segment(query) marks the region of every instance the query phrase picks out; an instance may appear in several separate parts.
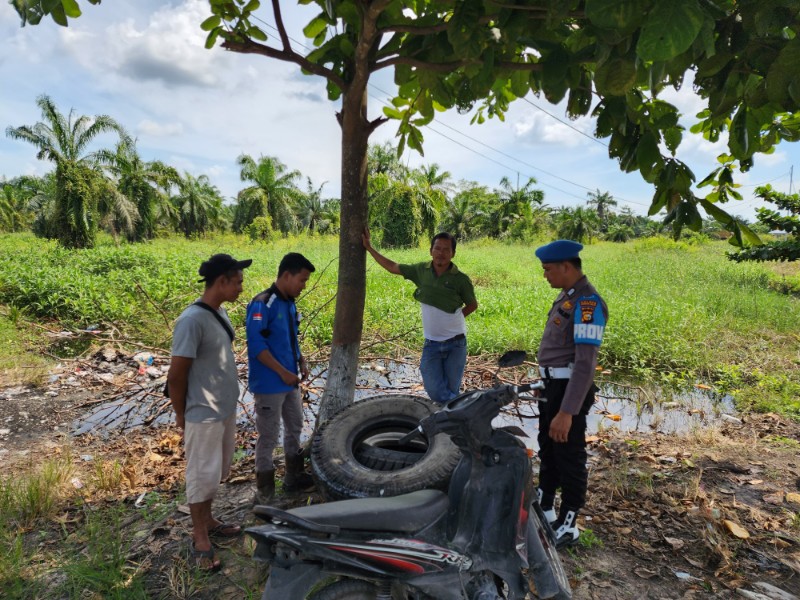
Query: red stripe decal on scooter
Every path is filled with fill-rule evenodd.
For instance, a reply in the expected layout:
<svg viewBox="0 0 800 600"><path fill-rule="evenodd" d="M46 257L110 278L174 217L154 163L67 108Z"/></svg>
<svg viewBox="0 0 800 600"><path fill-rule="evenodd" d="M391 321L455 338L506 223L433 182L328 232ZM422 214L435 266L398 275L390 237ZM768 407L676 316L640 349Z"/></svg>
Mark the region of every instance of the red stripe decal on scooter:
<svg viewBox="0 0 800 600"><path fill-rule="evenodd" d="M329 546L330 548L359 555L395 566L405 571L420 574L425 572L424 568L417 564L393 557L375 553L370 551L358 550L353 548L342 546Z"/></svg>

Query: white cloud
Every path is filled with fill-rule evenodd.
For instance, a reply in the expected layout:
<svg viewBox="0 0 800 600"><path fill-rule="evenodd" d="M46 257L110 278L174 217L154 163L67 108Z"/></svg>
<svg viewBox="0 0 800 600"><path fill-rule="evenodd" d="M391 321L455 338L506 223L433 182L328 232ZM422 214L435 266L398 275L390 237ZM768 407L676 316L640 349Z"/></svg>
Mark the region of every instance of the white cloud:
<svg viewBox="0 0 800 600"><path fill-rule="evenodd" d="M198 26L209 14L208 3L202 0L185 0L182 4L168 6L155 11L144 27L138 27L132 17L113 24L100 31L72 27L62 32L63 43L79 63L87 69L134 81L157 81L168 87L193 86L205 87L219 85L226 62L225 53L218 48L209 51L204 48L205 33Z"/></svg>
<svg viewBox="0 0 800 600"><path fill-rule="evenodd" d="M519 139L534 144L552 144L560 147L573 148L579 146L588 141L581 132L591 135L593 125L591 120L587 118L577 120L568 126L545 113L536 109L527 110L520 118L513 123L514 135ZM548 107L548 112L559 111L558 107Z"/></svg>
<svg viewBox="0 0 800 600"><path fill-rule="evenodd" d="M179 135L183 133L183 125L180 123L158 123L149 119L145 119L138 124L136 128L137 133L144 135L155 137L163 137Z"/></svg>

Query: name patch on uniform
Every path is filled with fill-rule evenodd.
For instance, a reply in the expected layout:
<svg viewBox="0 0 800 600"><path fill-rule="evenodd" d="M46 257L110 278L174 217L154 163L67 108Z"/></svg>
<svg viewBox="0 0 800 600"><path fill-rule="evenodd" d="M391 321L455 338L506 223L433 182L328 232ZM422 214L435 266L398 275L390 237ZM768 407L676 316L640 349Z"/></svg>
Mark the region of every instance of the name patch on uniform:
<svg viewBox="0 0 800 600"><path fill-rule="evenodd" d="M574 314L574 343L577 344L601 345L604 333L605 323L605 317L600 299L597 295L593 295L578 299L578 309Z"/></svg>

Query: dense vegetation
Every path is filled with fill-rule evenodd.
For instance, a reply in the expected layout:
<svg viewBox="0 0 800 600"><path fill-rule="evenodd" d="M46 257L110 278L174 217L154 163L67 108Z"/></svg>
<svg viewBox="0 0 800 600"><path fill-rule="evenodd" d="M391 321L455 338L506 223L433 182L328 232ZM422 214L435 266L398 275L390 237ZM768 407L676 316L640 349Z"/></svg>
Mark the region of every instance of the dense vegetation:
<svg viewBox="0 0 800 600"><path fill-rule="evenodd" d="M772 281L784 281L759 264L735 264L725 259L725 244L696 239L674 242L661 236L625 244L597 243L584 249L586 271L611 306L611 321L601 355L601 364L619 376L659 383L690 382L700 379L724 381L727 388L777 379L788 385L796 378L796 323L800 317L800 305L795 297L780 294L769 288ZM318 268L308 292L299 303L304 314L304 343L309 353L325 347L331 342L337 273L337 241L335 236L289 236L264 244L231 234L192 241L174 237L145 244L113 244L109 237L92 250L66 250L53 242L43 243L29 233L0 236L0 253L7 258L0 265L0 304L6 305L20 324L29 319L56 329L98 329L122 341L142 343L168 350L172 320L202 291L195 272L200 262L213 252L225 251L255 260L246 275L245 292L231 312L235 326L242 326L247 299L273 282L279 258L289 250L304 252ZM459 245L456 262L473 278L481 308L469 320L469 349L472 354L500 352L513 346L535 351L554 292L546 285L530 245L483 239ZM416 350L421 332L417 305L411 298L411 285L370 265L364 326L369 335L397 339L400 344ZM403 263L427 259L427 247L389 251L392 258Z"/></svg>
<svg viewBox="0 0 800 600"><path fill-rule="evenodd" d="M139 155L135 142L118 122L107 116L88 117L62 114L46 95L37 100L43 120L31 126L8 127L6 134L34 146L38 157L54 163L54 171L42 177L21 176L8 179L0 177L0 232L32 231L39 237L58 240L65 248L88 248L94 246L98 229L138 243L172 231L191 238L214 232L232 231L265 241L280 233L338 233L340 200L323 196L323 188L281 162L277 157L240 155L236 160L244 186L233 200L227 201L207 176L182 173L159 161L148 161ZM556 236L586 241L602 238L619 243L660 232L661 223L633 213L627 206L616 212L617 201L606 191L589 192L585 207L551 207L534 179L514 185L505 177L494 190L470 181L453 182L451 174L434 163L412 170L398 161L396 148L388 144L371 147L368 155L370 222L381 244L394 247L413 247L438 229L451 231L461 239L487 238L525 240L552 231ZM115 132L120 138L113 148L88 149L95 138L103 132ZM719 225L706 224L711 231L719 233Z"/></svg>

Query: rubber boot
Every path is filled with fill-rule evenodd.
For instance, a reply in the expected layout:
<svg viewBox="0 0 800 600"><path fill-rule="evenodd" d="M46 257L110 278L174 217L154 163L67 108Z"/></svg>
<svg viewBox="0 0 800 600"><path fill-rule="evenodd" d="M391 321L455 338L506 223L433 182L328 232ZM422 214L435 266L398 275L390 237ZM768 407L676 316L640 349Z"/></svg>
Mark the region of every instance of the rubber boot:
<svg viewBox="0 0 800 600"><path fill-rule="evenodd" d="M312 476L304 471L304 458L302 454L285 457L285 467L284 490L288 492L296 492L303 491L313 486L314 482Z"/></svg>
<svg viewBox="0 0 800 600"><path fill-rule="evenodd" d="M256 473L257 490L254 499L254 505L263 505L268 503L274 495L275 491L275 469L265 471Z"/></svg>
<svg viewBox="0 0 800 600"><path fill-rule="evenodd" d="M556 541L556 547L561 548L573 545L577 543L580 533L577 524L577 519L578 511L562 506L559 512L559 517L553 525Z"/></svg>
<svg viewBox="0 0 800 600"><path fill-rule="evenodd" d="M537 488L538 501L541 508L548 523L552 524L558 519L554 508L555 494L546 494L541 488Z"/></svg>

